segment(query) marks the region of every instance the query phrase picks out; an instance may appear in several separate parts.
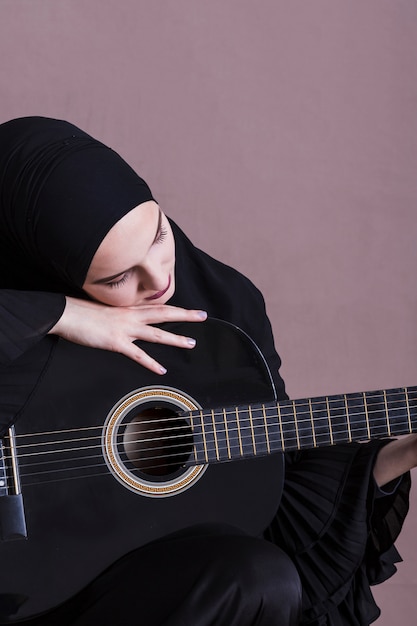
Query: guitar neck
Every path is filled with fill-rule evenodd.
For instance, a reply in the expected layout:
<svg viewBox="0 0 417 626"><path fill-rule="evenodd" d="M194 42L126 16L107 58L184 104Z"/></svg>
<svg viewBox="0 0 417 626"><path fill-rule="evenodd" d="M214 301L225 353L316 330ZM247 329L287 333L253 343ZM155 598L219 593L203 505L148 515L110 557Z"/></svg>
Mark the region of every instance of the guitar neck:
<svg viewBox="0 0 417 626"><path fill-rule="evenodd" d="M276 452L293 451L409 434L417 431L417 387L406 387L387 390L328 396L297 400L195 411L189 414L193 431L194 443L194 462L199 463L211 463L266 455Z"/></svg>

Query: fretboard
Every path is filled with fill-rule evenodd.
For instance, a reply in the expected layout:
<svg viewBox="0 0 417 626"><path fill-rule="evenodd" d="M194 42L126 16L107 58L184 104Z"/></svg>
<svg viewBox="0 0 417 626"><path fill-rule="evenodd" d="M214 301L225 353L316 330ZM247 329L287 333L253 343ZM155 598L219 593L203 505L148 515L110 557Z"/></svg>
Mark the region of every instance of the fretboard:
<svg viewBox="0 0 417 626"><path fill-rule="evenodd" d="M307 449L402 435L417 432L417 387L395 389L302 399L292 401L288 400L275 403L257 404L197 411L188 414L192 426L194 441L194 461L199 464L218 462L267 455L272 453Z"/></svg>

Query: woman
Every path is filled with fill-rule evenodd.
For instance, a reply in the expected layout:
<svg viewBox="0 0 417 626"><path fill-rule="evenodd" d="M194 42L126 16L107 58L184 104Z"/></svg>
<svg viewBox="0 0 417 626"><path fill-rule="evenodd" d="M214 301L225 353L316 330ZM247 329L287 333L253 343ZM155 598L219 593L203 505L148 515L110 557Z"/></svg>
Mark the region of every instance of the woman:
<svg viewBox="0 0 417 626"><path fill-rule="evenodd" d="M42 338L48 333L83 345L119 352L160 376L166 368L133 343L136 338L191 350L195 343L192 337L178 336L153 326L166 321L204 322L207 315L224 319L243 329L258 344L270 367L279 399L287 398L261 293L243 276L195 248L178 227L164 215L147 186L118 155L69 123L45 118L23 118L0 125L0 185L1 201L0 224L1 285L0 304L0 350L4 373L1 391L3 428L10 423L39 380L49 355ZM215 527L192 529L138 550L106 572L74 599L39 619L42 624L212 624L367 624L379 615L369 590L369 583L382 581L395 570L394 563L398 558L393 545L407 510L408 476L401 477L416 461L414 437L399 441L344 446L288 456L286 480L281 505L263 539L248 538L235 529ZM186 580L173 582L178 561L187 573ZM165 576L155 564L163 558ZM302 618L300 613L300 579L302 586ZM383 491L377 488L395 481Z"/></svg>

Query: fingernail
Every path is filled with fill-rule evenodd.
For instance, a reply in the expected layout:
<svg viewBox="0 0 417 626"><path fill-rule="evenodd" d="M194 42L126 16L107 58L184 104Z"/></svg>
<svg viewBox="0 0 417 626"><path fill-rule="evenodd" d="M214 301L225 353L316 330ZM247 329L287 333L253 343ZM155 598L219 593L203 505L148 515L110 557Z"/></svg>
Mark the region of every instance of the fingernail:
<svg viewBox="0 0 417 626"><path fill-rule="evenodd" d="M187 344L192 347L194 347L196 344L196 340L192 338L187 338Z"/></svg>
<svg viewBox="0 0 417 626"><path fill-rule="evenodd" d="M198 313L198 317L200 317L202 319L206 319L207 317L207 312L203 311L199 311Z"/></svg>
<svg viewBox="0 0 417 626"><path fill-rule="evenodd" d="M159 369L161 374L165 374L167 373L167 369L166 369L162 366L160 366Z"/></svg>

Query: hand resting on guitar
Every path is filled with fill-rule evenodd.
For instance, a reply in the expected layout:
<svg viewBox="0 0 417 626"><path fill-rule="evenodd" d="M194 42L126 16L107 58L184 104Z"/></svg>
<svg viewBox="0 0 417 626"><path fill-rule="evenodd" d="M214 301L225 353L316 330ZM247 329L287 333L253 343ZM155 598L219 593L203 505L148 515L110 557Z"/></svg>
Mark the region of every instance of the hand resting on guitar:
<svg viewBox="0 0 417 626"><path fill-rule="evenodd" d="M66 297L66 305L62 316L49 332L72 342L87 346L121 353L146 368L158 374L163 374L167 371L163 364L159 363L133 342L138 339L153 343L157 343L189 349L193 348L195 344L195 339L167 332L152 325L167 322L200 322L206 319L207 315L204 311L194 311L167 305L142 305L126 307L117 307L71 297Z"/></svg>

